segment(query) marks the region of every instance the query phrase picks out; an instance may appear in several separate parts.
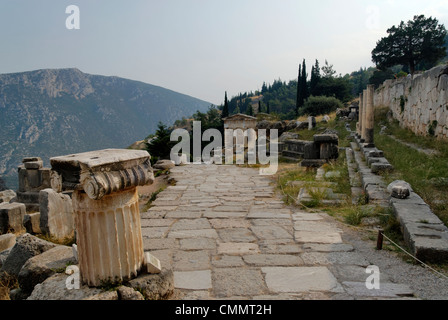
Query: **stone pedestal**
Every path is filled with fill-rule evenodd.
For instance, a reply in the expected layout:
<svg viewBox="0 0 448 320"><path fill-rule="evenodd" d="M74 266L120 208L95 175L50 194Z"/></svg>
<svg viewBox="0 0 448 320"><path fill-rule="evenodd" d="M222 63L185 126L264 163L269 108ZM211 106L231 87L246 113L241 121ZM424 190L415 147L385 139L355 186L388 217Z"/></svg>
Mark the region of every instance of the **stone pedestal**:
<svg viewBox="0 0 448 320"><path fill-rule="evenodd" d="M50 159L52 166L52 188L58 192L69 189L73 190L72 198L76 231L80 273L83 282L90 286L96 286L129 280L137 276L144 264L144 255L140 221L137 187L152 183L154 178L149 155L146 151L110 149L59 157Z"/></svg>

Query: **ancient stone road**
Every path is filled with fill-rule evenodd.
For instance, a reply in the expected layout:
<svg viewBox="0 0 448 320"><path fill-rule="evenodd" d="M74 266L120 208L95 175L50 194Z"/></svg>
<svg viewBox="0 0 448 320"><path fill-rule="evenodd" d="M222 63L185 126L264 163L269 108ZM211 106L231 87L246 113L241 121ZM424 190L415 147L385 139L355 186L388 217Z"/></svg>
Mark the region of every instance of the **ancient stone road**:
<svg viewBox="0 0 448 320"><path fill-rule="evenodd" d="M380 290L368 290L365 283L370 274L366 274L366 267L371 264L344 239L343 227L327 215L302 212L297 208L287 207L275 193L270 178L258 175L258 170L233 166L188 165L171 169L171 175L178 183L160 193L148 212L141 213L142 231L145 249L161 260L162 266L173 270L175 287L177 292L176 299L197 299L201 300L218 299L314 299L395 298L413 295L407 285L390 283L382 279Z"/></svg>

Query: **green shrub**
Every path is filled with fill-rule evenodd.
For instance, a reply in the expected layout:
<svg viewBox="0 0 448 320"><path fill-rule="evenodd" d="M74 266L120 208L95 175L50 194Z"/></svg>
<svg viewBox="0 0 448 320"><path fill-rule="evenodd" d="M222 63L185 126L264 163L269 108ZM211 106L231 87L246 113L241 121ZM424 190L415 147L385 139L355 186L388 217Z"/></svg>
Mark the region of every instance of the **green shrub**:
<svg viewBox="0 0 448 320"><path fill-rule="evenodd" d="M311 96L305 103L301 110L300 114L307 114L311 116L316 116L330 113L334 111L339 108L343 108L342 102L338 99L334 97L318 96L315 97Z"/></svg>

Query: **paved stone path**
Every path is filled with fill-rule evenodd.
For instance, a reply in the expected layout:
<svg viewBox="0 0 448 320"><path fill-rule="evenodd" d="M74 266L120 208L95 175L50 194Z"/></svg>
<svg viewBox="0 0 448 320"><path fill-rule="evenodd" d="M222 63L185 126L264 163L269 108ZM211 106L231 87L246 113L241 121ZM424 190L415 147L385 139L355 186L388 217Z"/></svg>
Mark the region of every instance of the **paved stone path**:
<svg viewBox="0 0 448 320"><path fill-rule="evenodd" d="M145 249L161 260L163 266L174 270L174 283L178 294L175 299L203 300L216 299L342 299L365 298L394 298L412 295L412 291L405 285L390 283L382 277L380 290L367 290L365 283L367 278L366 267L371 264L349 243L344 242L344 234L340 224L324 214L314 214L303 212L296 208L287 207L275 193L270 178L258 175L258 170L233 166L188 165L171 169L171 176L177 180L176 186L171 186L159 194L149 211L141 214L142 228Z"/></svg>

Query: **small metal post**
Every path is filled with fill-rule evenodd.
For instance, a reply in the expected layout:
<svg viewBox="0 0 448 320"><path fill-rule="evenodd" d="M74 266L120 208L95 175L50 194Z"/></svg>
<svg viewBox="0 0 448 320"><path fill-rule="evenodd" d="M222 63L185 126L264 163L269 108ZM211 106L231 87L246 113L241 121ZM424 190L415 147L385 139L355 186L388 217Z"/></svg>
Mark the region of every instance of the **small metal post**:
<svg viewBox="0 0 448 320"><path fill-rule="evenodd" d="M382 250L383 244L383 232L385 232L381 229L378 230L377 246L377 250Z"/></svg>

